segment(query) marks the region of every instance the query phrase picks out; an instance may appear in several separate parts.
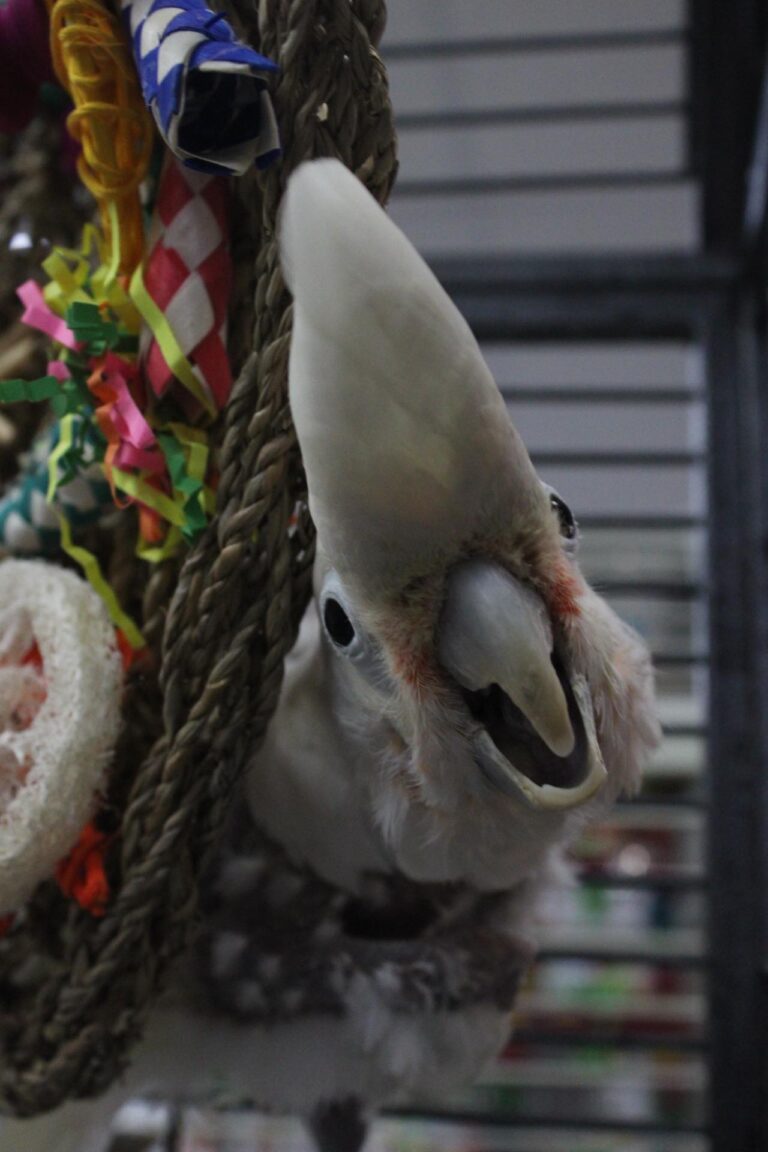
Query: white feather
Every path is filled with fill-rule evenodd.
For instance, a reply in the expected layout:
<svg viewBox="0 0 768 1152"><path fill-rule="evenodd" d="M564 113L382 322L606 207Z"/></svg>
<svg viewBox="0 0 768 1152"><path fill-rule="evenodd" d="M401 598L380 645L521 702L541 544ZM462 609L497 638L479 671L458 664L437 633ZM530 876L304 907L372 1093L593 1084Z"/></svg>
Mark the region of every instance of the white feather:
<svg viewBox="0 0 768 1152"><path fill-rule="evenodd" d="M509 423L504 403L468 326L419 255L354 176L337 161L327 160L303 165L290 180L281 227L281 260L296 303L290 363L290 401L308 475L311 507L325 551L342 576L371 594L397 586L452 556L468 535L543 496L524 447Z"/></svg>

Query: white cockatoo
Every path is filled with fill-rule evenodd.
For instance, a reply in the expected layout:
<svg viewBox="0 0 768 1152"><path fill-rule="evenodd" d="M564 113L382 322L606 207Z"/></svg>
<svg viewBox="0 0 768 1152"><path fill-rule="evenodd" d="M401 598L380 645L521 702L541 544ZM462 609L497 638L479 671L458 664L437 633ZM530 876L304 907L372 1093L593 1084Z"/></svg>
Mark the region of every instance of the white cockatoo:
<svg viewBox="0 0 768 1152"><path fill-rule="evenodd" d="M303 454L318 542L314 598L288 666L283 694L264 746L253 760L206 897L203 942L153 1016L129 1077L102 1103L97 1127L121 1096L137 1093L240 1100L305 1116L323 1152L352 1152L363 1140L365 1114L381 1104L425 1101L469 1081L505 1042L516 982L529 960L535 896L553 879L562 849L621 793L636 790L643 761L658 739L650 661L644 644L585 583L575 559L575 522L563 501L539 479L466 323L409 242L348 170L332 159L302 165L290 180L281 221L282 264L295 306L289 377L291 405ZM80 1104L53 1116L40 1143L50 1152L66 1147L67 1128L85 1148ZM0 1148L33 1151L40 1121L0 1129Z"/></svg>

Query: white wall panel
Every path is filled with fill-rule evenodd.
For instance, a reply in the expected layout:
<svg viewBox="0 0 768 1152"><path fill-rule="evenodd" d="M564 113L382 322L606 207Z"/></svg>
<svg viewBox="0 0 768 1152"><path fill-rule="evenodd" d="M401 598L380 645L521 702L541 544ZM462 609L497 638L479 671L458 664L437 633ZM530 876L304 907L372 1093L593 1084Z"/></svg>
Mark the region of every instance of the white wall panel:
<svg viewBox="0 0 768 1152"><path fill-rule="evenodd" d="M481 35L508 36L512 35L527 36L559 34L566 30L584 34L608 31L643 31L683 26L685 11L684 0L475 0L471 3L461 0L390 0L387 38L394 43L414 41L452 41Z"/></svg>
<svg viewBox="0 0 768 1152"><path fill-rule="evenodd" d="M582 189L542 193L497 192L472 195L394 196L391 207L392 217L426 256L451 255L479 258L502 254L511 256L535 253L557 254L598 251L686 251L698 244L698 191L691 181L671 187L612 189L596 192Z"/></svg>
<svg viewBox="0 0 768 1152"><path fill-rule="evenodd" d="M674 45L521 53L494 52L488 54L387 61L386 39L381 53L388 65L392 97L396 111L401 113L432 112L441 109L477 109L574 105L681 99L685 91L685 54L682 45Z"/></svg>
<svg viewBox="0 0 768 1152"><path fill-rule="evenodd" d="M475 177L497 177L545 174L679 170L685 160L685 137L682 118L650 116L639 120L533 124L411 129L400 133L401 180L450 179L458 174Z"/></svg>

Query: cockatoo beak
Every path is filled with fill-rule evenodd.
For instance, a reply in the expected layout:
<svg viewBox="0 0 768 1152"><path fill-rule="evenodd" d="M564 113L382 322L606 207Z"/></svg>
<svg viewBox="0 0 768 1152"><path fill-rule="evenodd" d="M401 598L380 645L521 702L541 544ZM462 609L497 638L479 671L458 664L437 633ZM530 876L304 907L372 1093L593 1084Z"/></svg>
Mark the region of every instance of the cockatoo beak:
<svg viewBox="0 0 768 1152"><path fill-rule="evenodd" d="M580 805L606 777L595 736L591 705L573 679L556 670L549 612L535 591L499 568L484 576L477 568L461 569L469 553L536 555L543 539L552 548L541 568L562 569L564 561L548 500L469 327L415 250L356 178L337 161L324 160L302 165L289 182L281 225L281 260L295 306L289 373L291 406L307 474L310 505L323 555L361 611L394 606L413 583L436 580L447 611L440 627L435 616L428 631L443 675L465 692L466 730L472 733L474 764L500 789L518 794L539 809ZM493 692L490 703L475 698Z"/></svg>
<svg viewBox="0 0 768 1152"><path fill-rule="evenodd" d="M281 261L295 304L290 364L290 402L307 472L311 509L326 556L348 586L377 601L456 557L468 540L497 529L500 522L513 525L546 502L522 441L512 428L503 401L468 326L416 251L354 176L336 160L322 160L302 165L290 179L281 224Z"/></svg>
<svg viewBox="0 0 768 1152"><path fill-rule="evenodd" d="M441 665L462 688L475 723L471 734L474 758L484 775L502 791L522 795L531 806L540 809L568 809L584 803L601 787L607 776L595 730L591 697L584 677L574 675L565 652L557 650L549 615L539 595L499 566L483 559L460 562L449 574L438 634L438 652Z"/></svg>

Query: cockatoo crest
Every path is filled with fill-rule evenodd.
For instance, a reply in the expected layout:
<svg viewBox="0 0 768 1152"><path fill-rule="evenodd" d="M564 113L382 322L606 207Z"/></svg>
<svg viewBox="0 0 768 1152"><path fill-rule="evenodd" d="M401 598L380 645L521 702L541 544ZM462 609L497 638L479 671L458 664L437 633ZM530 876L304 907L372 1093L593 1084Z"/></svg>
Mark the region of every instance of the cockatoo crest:
<svg viewBox="0 0 768 1152"><path fill-rule="evenodd" d="M467 325L416 251L352 175L335 161L306 164L290 183L282 226L283 267L296 304L290 370L292 409L309 477L311 507L324 548L342 577L369 596L397 598L411 581L430 576L466 550L470 542L505 525L508 535L519 533L521 520L546 511L547 501L522 444L506 416L504 403Z"/></svg>

